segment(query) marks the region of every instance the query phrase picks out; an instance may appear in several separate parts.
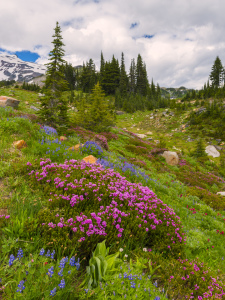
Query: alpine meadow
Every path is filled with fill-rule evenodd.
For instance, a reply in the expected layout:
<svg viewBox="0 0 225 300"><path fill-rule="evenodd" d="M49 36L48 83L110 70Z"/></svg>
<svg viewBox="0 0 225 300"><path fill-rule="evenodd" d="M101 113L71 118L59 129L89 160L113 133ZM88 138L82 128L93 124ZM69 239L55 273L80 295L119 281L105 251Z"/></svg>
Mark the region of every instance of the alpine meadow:
<svg viewBox="0 0 225 300"><path fill-rule="evenodd" d="M225 99L225 71L221 59L217 55L212 66L208 82L203 83L203 89L173 88L164 88L148 77L146 64L141 54L131 60L129 68L125 66L126 53L121 53L120 61L113 53L110 61L105 60L103 51L99 52L100 66L99 70L91 58L82 65L74 66L66 61L61 25L57 22L52 38L52 49L49 53L45 74L29 80L0 80L0 263L0 299L8 300L13 299L37 300L48 299L68 300L83 299L144 299L162 300L169 299L225 299Z"/></svg>

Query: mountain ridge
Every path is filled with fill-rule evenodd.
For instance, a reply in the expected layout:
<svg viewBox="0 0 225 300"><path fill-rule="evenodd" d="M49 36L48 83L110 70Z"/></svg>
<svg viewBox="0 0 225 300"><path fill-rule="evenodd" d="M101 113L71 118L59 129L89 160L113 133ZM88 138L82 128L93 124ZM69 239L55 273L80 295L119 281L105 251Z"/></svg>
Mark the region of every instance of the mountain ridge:
<svg viewBox="0 0 225 300"><path fill-rule="evenodd" d="M20 59L15 55L6 54L2 52L0 52L0 80L14 80L18 82L24 82L22 81L28 82L34 78L43 75L46 71L46 66L31 62L27 62Z"/></svg>

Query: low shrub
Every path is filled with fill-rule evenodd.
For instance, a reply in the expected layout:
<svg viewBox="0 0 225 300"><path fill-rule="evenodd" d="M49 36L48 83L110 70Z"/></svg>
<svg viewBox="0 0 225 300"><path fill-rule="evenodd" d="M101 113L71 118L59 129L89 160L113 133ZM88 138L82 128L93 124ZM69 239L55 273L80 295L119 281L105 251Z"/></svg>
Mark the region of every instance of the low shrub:
<svg viewBox="0 0 225 300"><path fill-rule="evenodd" d="M199 171L196 172L187 165L182 165L184 166L180 166L179 171L174 172L176 175L178 180L190 186L198 186L204 189L206 189L216 184L219 188L223 188L225 183L225 181L221 178L209 172L207 173L203 173Z"/></svg>
<svg viewBox="0 0 225 300"><path fill-rule="evenodd" d="M181 225L179 217L175 215L174 211L160 200L156 196L148 187L144 187L139 183L130 183L118 173L110 169L105 169L100 165L92 165L87 163L74 160L67 161L63 164L52 163L50 159L42 160L39 166L32 166L30 162L28 165L31 170L29 174L31 182L40 188L51 197L45 201L45 207L39 211L37 218L40 227L43 242L50 247L57 246L61 248L74 249L75 246L85 255L90 255L95 245L105 239L107 245L112 245L116 247L117 243L124 243L129 241L131 248L136 246L137 243L163 251L168 255L172 255L177 256L179 252L183 251L183 241L185 241L184 233L182 233ZM32 225L27 222L27 230L33 230Z"/></svg>
<svg viewBox="0 0 225 300"><path fill-rule="evenodd" d="M190 195L196 196L205 203L212 208L216 210L225 210L225 201L224 197L220 195L214 194L207 190L199 187L189 187L187 193Z"/></svg>
<svg viewBox="0 0 225 300"><path fill-rule="evenodd" d="M160 268L156 268L155 275L158 279L158 285L163 287L166 289L169 299L195 299L202 300L206 298L215 299L224 299L225 293L225 284L221 273L220 277L205 264L197 259L190 261L187 259L182 259L180 258L176 259L172 258L169 260L165 259L162 254L157 253L153 252L146 252L141 254L144 258L145 257L149 258L152 262L153 267L160 265Z"/></svg>

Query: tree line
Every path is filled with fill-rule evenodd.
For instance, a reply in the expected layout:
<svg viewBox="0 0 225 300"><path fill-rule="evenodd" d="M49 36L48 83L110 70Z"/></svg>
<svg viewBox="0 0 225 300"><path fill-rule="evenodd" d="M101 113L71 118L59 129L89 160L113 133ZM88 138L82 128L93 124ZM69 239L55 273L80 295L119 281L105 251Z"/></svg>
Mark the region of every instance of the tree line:
<svg viewBox="0 0 225 300"><path fill-rule="evenodd" d="M188 92L183 98L183 100L200 99L208 99L212 97L215 98L220 99L225 98L225 68L224 68L220 58L217 56L214 62L210 72L208 81L204 84L203 88L198 91L194 90Z"/></svg>

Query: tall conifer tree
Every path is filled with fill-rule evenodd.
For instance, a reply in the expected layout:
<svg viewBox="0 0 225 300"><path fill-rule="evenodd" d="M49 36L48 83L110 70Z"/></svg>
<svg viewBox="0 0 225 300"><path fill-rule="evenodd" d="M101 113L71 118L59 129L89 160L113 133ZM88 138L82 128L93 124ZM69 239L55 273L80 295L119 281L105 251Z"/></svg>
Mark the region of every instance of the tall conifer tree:
<svg viewBox="0 0 225 300"><path fill-rule="evenodd" d="M221 83L222 82L224 69L221 62L220 58L217 56L212 67L212 70L210 74L210 78L213 87L219 87Z"/></svg>
<svg viewBox="0 0 225 300"><path fill-rule="evenodd" d="M65 62L63 58L64 54L62 38L61 33L61 29L57 21L54 31L53 39L52 43L54 46L53 50L49 54L49 63L46 64L47 68L45 84L44 89L45 97L42 98L41 103L41 107L40 114L43 120L48 124L53 126L58 127L66 126L68 122L67 107L67 101L62 98L62 91L67 90L68 85L65 79L65 76L63 72L63 65Z"/></svg>
<svg viewBox="0 0 225 300"><path fill-rule="evenodd" d="M121 59L120 74L119 90L121 95L121 96L125 96L127 92L127 84L128 80L125 68L124 55L122 51Z"/></svg>

